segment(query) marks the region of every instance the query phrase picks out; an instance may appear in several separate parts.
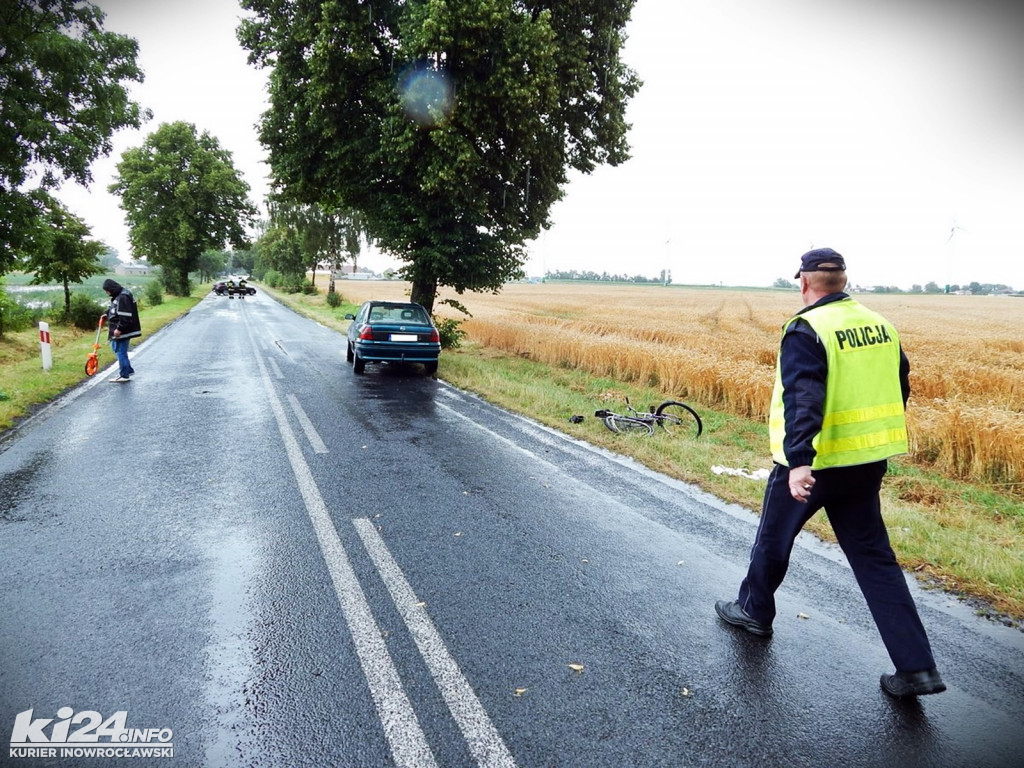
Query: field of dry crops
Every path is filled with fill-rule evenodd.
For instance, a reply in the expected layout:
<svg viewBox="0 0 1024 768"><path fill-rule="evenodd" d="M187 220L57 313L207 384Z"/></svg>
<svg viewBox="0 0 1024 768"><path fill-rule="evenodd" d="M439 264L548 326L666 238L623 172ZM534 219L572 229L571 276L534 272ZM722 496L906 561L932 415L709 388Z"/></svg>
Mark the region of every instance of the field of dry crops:
<svg viewBox="0 0 1024 768"><path fill-rule="evenodd" d="M766 419L782 322L803 305L795 292L698 289L679 287L551 283L508 285L499 295L467 294L458 298L473 314L463 325L470 340L550 365L580 369L602 377L654 385L664 393L741 416ZM885 315L897 326L911 363L912 395L908 412L913 459L950 476L1005 492L1024 493L1024 298L996 297L859 294L858 300ZM345 297L354 301L385 297L402 298L408 287L402 283L351 283L340 284ZM438 303L437 315L458 317L457 313Z"/></svg>

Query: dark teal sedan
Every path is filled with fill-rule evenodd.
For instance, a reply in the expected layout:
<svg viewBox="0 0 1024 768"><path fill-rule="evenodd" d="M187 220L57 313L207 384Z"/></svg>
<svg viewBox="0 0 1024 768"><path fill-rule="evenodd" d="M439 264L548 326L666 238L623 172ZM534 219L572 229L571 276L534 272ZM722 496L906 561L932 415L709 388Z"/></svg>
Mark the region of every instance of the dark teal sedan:
<svg viewBox="0 0 1024 768"><path fill-rule="evenodd" d="M441 349L440 336L429 315L423 306L416 303L383 301L369 301L364 303L356 314L345 314L346 318L352 320L347 332L347 361L352 363L354 374L364 373L366 363L400 362L423 364L428 374L436 373Z"/></svg>

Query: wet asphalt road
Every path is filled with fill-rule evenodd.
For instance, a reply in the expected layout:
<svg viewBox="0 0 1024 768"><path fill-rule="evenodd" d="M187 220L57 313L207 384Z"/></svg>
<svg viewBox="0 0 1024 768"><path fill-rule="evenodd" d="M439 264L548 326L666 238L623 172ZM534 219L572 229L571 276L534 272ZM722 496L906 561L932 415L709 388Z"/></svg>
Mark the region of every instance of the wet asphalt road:
<svg viewBox="0 0 1024 768"><path fill-rule="evenodd" d="M94 380L33 419L0 446L0 622L0 765L319 766L1024 766L1024 633L977 618L947 597L914 589L949 691L908 703L892 702L877 685L889 662L849 570L835 548L802 539L780 597L775 636L767 641L728 629L715 618L713 601L736 595L757 521L749 513L503 411L412 370L373 367L356 377L344 360L344 339L260 295L243 301L213 297L132 352L137 378L125 386ZM174 754L160 759L59 757L23 757L9 747L18 713L60 721L62 706L108 719L121 710L128 729L161 729Z"/></svg>

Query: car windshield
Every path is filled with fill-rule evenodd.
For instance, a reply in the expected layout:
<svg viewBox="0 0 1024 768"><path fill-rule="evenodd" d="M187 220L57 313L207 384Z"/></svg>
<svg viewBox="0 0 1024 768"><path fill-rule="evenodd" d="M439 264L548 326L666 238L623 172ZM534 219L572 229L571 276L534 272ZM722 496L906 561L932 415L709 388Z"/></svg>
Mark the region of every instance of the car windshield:
<svg viewBox="0 0 1024 768"><path fill-rule="evenodd" d="M430 321L424 309L420 306L403 304L395 305L372 305L370 309L369 322L380 322L410 324L429 325Z"/></svg>

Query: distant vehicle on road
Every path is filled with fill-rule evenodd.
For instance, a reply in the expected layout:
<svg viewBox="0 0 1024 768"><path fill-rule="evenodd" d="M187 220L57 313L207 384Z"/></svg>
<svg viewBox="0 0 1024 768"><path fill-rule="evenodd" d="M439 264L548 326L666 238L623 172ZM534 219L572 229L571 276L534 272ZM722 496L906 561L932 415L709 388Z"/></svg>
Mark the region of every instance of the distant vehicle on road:
<svg viewBox="0 0 1024 768"><path fill-rule="evenodd" d="M353 364L353 373L360 374L364 372L366 363L401 362L423 364L428 374L436 374L441 347L439 333L425 308L417 303L385 301L366 301L356 314L346 314L345 318L353 321L348 328L346 359Z"/></svg>
<svg viewBox="0 0 1024 768"><path fill-rule="evenodd" d="M256 295L256 289L248 285L245 278L237 279L231 278L230 280L217 282L213 287L213 291L216 295L225 296L232 298L236 297L243 298L248 295Z"/></svg>

